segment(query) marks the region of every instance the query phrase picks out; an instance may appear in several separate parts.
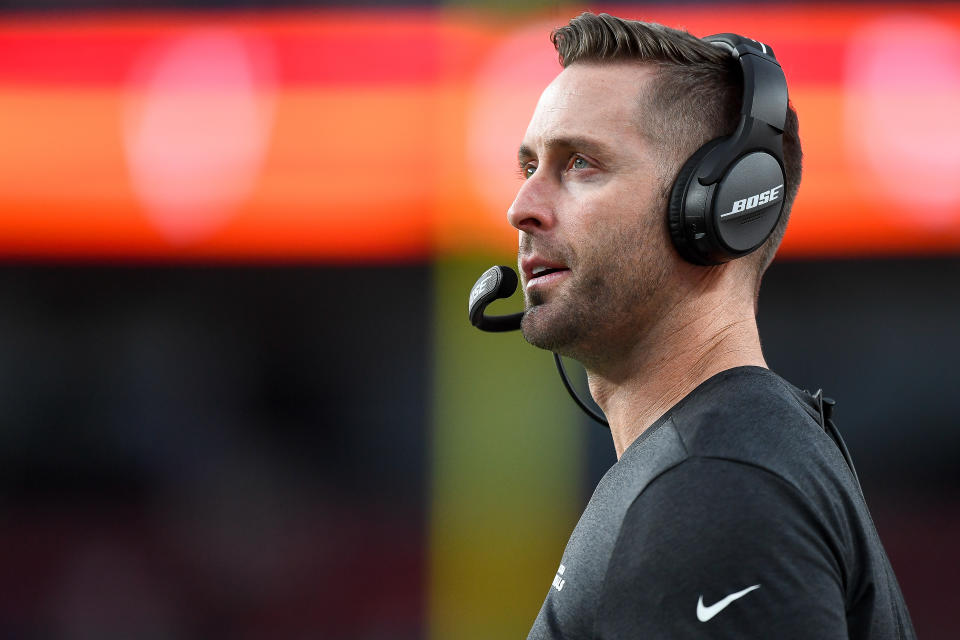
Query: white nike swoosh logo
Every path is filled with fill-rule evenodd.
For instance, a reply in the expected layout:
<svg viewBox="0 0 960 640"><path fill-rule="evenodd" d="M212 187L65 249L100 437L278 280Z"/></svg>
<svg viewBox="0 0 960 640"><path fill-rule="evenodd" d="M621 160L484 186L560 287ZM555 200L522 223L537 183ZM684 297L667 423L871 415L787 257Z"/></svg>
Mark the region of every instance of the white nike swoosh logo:
<svg viewBox="0 0 960 640"><path fill-rule="evenodd" d="M734 601L746 595L753 590L760 588L759 583L740 591L727 596L711 606L704 606L701 594L697 606L697 617L699 621L704 622L708 621Z"/></svg>

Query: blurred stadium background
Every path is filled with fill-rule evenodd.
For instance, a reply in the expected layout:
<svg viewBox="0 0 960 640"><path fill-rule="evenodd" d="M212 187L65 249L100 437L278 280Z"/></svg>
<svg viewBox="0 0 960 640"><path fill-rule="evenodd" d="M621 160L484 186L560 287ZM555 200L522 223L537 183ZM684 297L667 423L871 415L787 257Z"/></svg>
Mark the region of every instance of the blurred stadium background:
<svg viewBox="0 0 960 640"><path fill-rule="evenodd" d="M585 420L564 393L549 355L527 346L518 335L481 335L466 320L467 291L486 265L513 262L516 238L503 217L516 189L515 150L539 92L559 69L546 34L586 8L686 27L697 35L733 30L775 44L800 115L806 169L791 228L761 296L760 326L770 366L802 388L823 388L839 401L837 413L921 638L957 638L956 607L960 597L960 373L960 9L941 3L614 5L490 2L362 2L340 7L321 2L8 0L0 5L0 636L6 638L181 638L478 639L524 637L549 586L565 541L598 478L615 459L609 435Z"/></svg>

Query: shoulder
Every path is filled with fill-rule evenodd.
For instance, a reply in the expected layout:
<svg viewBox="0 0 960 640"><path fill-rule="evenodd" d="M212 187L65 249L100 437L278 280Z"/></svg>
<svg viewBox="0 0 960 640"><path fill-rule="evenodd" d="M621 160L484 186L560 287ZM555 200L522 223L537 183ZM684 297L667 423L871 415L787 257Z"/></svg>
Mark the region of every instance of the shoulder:
<svg viewBox="0 0 960 640"><path fill-rule="evenodd" d="M811 398L769 370L753 367L741 367L723 372L704 383L671 412L670 421L689 458L708 458L732 461L764 470L780 478L812 498L823 489L824 479L838 492L856 491L845 462L836 445L824 431Z"/></svg>
<svg viewBox="0 0 960 640"><path fill-rule="evenodd" d="M697 602L712 605L735 593L759 584L751 599L723 614L731 628L767 628L773 637L790 634L790 628L778 626L782 623L798 624L813 615L819 625L809 637L834 637L835 632L845 628L843 563L837 552L838 541L828 532L801 492L775 473L743 462L706 458L689 458L660 474L639 493L623 517L604 581L601 618L611 633L640 624L649 629L697 630L707 616ZM778 612L776 618L764 616L763 611Z"/></svg>
<svg viewBox="0 0 960 640"><path fill-rule="evenodd" d="M620 637L638 630L655 637L700 637L707 624L724 628L731 637L755 636L763 628L765 637L847 638L846 603L859 601L863 593L883 593L878 599L897 597L896 584L889 585L887 564L856 481L833 440L823 430L809 396L765 369L739 368L713 377L685 398L626 451L608 479L621 500L599 599L597 637Z"/></svg>
<svg viewBox="0 0 960 640"><path fill-rule="evenodd" d="M818 512L804 494L788 480L762 467L740 461L705 457L688 457L657 476L634 499L624 514L617 541L621 552L635 545L647 552L662 546L658 553L681 553L693 564L698 556L717 553L716 545L726 549L721 555L730 559L747 548L768 546L774 537L779 541L773 546L784 546L792 536L814 531L814 538L822 539L822 526ZM684 541L690 542L690 548L679 550L678 544ZM829 556L831 550L823 546L819 551Z"/></svg>
<svg viewBox="0 0 960 640"><path fill-rule="evenodd" d="M751 547L766 547L776 540L775 547L783 547L795 536L798 542L809 534L820 544L823 539L824 525L819 510L800 489L788 480L765 468L742 461L705 457L688 457L655 477L634 499L624 514L617 542L622 551L634 544L648 551L664 545L662 552L667 554L669 545L693 562L701 554L712 554L719 550L710 548L716 545L726 549L722 555L731 558ZM834 555L829 546L822 546L817 550L826 557ZM689 541L690 548L679 552L676 546L683 541ZM840 566L835 562L831 568L836 569Z"/></svg>
<svg viewBox="0 0 960 640"><path fill-rule="evenodd" d="M741 450L752 443L765 447L782 444L785 439L801 439L819 430L818 416L812 406L803 401L802 393L771 371L757 367L737 367L723 372L707 380L690 394L670 412L670 417L691 453L708 453Z"/></svg>

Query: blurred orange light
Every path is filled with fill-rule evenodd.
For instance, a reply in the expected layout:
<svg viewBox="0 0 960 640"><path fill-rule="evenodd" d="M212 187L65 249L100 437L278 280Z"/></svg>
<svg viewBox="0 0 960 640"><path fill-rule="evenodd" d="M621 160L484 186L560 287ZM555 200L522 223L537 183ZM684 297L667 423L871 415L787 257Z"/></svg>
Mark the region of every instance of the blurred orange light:
<svg viewBox="0 0 960 640"><path fill-rule="evenodd" d="M440 254L515 250L516 236L503 217L517 185L515 150L540 91L559 69L546 34L556 20L498 21L489 15L448 12L326 11L306 13L276 13L254 19L236 14L94 15L80 19L17 18L0 24L0 255L8 258L235 259L350 261L421 260ZM804 180L783 249L785 256L873 255L960 251L960 191L953 177L960 168L960 65L960 9L945 5L794 6L616 9L618 13L686 27L697 35L732 30L772 43L785 70L800 117L805 156Z"/></svg>

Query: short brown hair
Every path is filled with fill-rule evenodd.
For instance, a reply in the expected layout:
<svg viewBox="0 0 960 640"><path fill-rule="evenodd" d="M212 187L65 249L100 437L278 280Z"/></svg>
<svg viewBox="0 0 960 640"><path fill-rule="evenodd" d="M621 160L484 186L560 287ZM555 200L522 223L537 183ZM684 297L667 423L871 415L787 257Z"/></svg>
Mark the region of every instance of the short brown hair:
<svg viewBox="0 0 960 640"><path fill-rule="evenodd" d="M656 71L649 94L642 104L643 134L659 148L664 157L664 166L669 168L662 177L667 195L682 162L707 141L733 133L739 121L743 88L743 80L739 65L726 50L703 41L687 32L662 25L585 12L552 32L551 37L563 68L578 62L610 62L633 61L652 64ZM785 179L783 215L766 243L756 252L759 278L772 260L783 237L792 205L799 187L802 170L802 152L798 134L798 118L793 106L789 103L783 138Z"/></svg>

